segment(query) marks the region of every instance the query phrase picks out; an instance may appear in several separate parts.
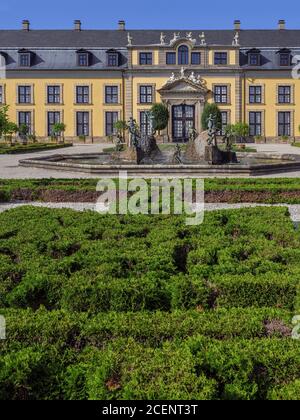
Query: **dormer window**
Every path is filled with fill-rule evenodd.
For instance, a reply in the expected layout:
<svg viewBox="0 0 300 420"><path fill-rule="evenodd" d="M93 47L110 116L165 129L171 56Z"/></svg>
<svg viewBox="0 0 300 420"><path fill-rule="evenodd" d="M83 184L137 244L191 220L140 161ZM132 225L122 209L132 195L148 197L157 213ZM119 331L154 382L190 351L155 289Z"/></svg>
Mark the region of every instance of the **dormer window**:
<svg viewBox="0 0 300 420"><path fill-rule="evenodd" d="M30 67L31 65L31 59L32 55L30 51L22 50L20 50L19 53L19 66L22 67Z"/></svg>
<svg viewBox="0 0 300 420"><path fill-rule="evenodd" d="M90 64L90 54L88 51L84 50L78 50L77 53L77 65L81 67L88 67Z"/></svg>
<svg viewBox="0 0 300 420"><path fill-rule="evenodd" d="M279 65L282 67L287 67L291 65L291 51L287 49L283 49L278 52L279 56Z"/></svg>
<svg viewBox="0 0 300 420"><path fill-rule="evenodd" d="M261 64L261 54L259 50L253 49L248 52L248 65L251 66L260 66Z"/></svg>
<svg viewBox="0 0 300 420"><path fill-rule="evenodd" d="M115 50L111 50L107 51L107 63L108 67L118 67L119 65L119 53Z"/></svg>

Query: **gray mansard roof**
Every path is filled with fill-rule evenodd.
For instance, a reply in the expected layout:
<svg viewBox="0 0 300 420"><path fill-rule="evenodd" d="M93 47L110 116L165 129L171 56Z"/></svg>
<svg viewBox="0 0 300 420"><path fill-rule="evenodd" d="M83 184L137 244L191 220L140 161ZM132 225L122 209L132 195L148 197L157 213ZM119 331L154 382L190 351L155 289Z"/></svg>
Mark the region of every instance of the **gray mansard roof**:
<svg viewBox="0 0 300 420"><path fill-rule="evenodd" d="M116 49L119 53L119 67L113 68L115 70L127 69L128 55L127 45L129 32L134 46L144 46L159 45L161 31L166 35L166 46L170 45L170 41L174 38L174 32L179 33L182 38L186 37L188 30L131 30L127 31L117 30L84 30L80 31L70 30L0 30L0 54L5 57L7 70L20 70L18 51L22 49L30 50L33 54L31 70L77 70L76 50L85 49L90 52L90 66L80 70L107 70L107 56L106 52L110 49ZM247 53L250 49L256 48L261 50L262 59L260 69L277 69L279 64L277 52L281 49L289 48L294 56L300 54L300 30L276 30L240 30L240 65L249 69ZM196 45L200 45L200 36L204 31L207 46L231 46L236 30L198 30L191 33L196 41Z"/></svg>
<svg viewBox="0 0 300 420"><path fill-rule="evenodd" d="M127 46L127 35L129 31L133 39L133 45L154 45L160 43L160 36L161 32L165 32L167 44L173 37L174 32L179 33L184 37L189 30L131 30L127 31L113 30L84 30L80 31L68 30L31 30L27 32L22 30L0 30L0 48L97 48L101 47L106 48L121 48ZM240 41L241 47L275 48L294 47L300 47L300 30L240 30ZM204 30L206 36L207 44L214 45L231 45L235 31L233 30ZM192 31L194 39L200 42L199 36L203 30Z"/></svg>

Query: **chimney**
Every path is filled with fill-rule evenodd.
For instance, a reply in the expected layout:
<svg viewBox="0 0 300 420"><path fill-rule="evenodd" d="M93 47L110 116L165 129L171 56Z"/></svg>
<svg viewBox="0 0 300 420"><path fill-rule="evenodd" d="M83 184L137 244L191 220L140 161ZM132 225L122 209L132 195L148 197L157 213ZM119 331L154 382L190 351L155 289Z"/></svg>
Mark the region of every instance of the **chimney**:
<svg viewBox="0 0 300 420"><path fill-rule="evenodd" d="M286 24L285 20L279 20L278 25L278 29L281 30L285 30L286 28Z"/></svg>
<svg viewBox="0 0 300 420"><path fill-rule="evenodd" d="M29 20L23 20L22 23L22 29L25 31L29 31L30 29L30 24Z"/></svg>
<svg viewBox="0 0 300 420"><path fill-rule="evenodd" d="M126 29L125 21L123 20L119 20L118 25L118 30L123 31L127 30Z"/></svg>
<svg viewBox="0 0 300 420"><path fill-rule="evenodd" d="M234 23L234 28L236 31L240 31L241 27L241 21L239 20L235 20Z"/></svg>
<svg viewBox="0 0 300 420"><path fill-rule="evenodd" d="M81 30L81 21L79 20L75 20L74 23L74 30L80 32Z"/></svg>

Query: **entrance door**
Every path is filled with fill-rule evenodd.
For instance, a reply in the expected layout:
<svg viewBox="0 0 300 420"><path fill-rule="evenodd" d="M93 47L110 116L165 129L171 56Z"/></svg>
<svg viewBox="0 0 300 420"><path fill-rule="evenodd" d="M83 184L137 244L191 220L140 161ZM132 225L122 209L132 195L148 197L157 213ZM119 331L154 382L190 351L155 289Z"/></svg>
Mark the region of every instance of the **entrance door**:
<svg viewBox="0 0 300 420"><path fill-rule="evenodd" d="M190 129L195 129L195 107L187 105L180 105L178 106L173 106L172 111L173 138L173 142L187 142L189 139Z"/></svg>

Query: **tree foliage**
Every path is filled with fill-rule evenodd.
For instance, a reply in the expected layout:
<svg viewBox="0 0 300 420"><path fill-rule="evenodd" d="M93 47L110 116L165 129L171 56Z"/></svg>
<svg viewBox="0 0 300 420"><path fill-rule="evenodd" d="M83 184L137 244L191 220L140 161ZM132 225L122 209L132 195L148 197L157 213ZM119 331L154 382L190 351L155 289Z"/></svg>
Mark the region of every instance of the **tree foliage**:
<svg viewBox="0 0 300 420"><path fill-rule="evenodd" d="M168 109L165 104L159 103L158 104L154 104L151 109L151 112L154 118L154 130L157 131L161 131L165 129L167 127L169 119L169 113Z"/></svg>
<svg viewBox="0 0 300 420"><path fill-rule="evenodd" d="M222 127L222 116L221 112L219 108L216 104L212 103L213 104L206 103L201 117L202 127L204 131L208 129L208 120L210 115L212 115L215 117L216 127L219 131Z"/></svg>

